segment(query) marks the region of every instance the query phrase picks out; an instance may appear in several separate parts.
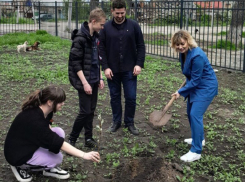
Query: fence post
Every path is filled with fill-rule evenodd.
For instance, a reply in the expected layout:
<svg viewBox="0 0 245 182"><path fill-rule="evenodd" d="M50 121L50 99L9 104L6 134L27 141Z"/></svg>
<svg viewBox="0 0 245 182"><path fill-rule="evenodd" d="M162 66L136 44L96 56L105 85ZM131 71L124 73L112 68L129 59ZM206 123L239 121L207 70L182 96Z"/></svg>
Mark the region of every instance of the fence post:
<svg viewBox="0 0 245 182"><path fill-rule="evenodd" d="M182 29L183 25L183 12L184 4L184 0L181 0L181 8L180 21L180 29Z"/></svg>
<svg viewBox="0 0 245 182"><path fill-rule="evenodd" d="M76 29L78 29L78 2L76 0L75 4L76 18Z"/></svg>
<svg viewBox="0 0 245 182"><path fill-rule="evenodd" d="M58 15L57 10L57 1L55 1L55 28L56 36L58 36L58 29L57 16Z"/></svg>
<svg viewBox="0 0 245 182"><path fill-rule="evenodd" d="M104 10L104 1L102 1L101 4L101 9Z"/></svg>
<svg viewBox="0 0 245 182"><path fill-rule="evenodd" d="M135 12L135 21L137 21L137 0L135 0L135 6L134 4Z"/></svg>
<svg viewBox="0 0 245 182"><path fill-rule="evenodd" d="M40 20L41 22L40 17L40 0L38 3L38 12L39 20L38 18L39 27L39 31L41 29L41 25Z"/></svg>
<svg viewBox="0 0 245 182"><path fill-rule="evenodd" d="M245 73L245 40L244 42L244 51L243 64L243 73Z"/></svg>

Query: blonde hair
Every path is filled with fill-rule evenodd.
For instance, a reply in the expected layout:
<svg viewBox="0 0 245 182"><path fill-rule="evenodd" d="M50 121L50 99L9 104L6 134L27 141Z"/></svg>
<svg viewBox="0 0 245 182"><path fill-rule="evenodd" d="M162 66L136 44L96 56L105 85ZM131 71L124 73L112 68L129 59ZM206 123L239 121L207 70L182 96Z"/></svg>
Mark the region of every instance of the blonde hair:
<svg viewBox="0 0 245 182"><path fill-rule="evenodd" d="M189 47L189 49L191 49L199 46L197 45L196 41L193 38L188 31L184 30L180 30L178 31L172 36L171 41L171 48L174 48L176 51L177 52L176 48L176 44L179 44L181 41L181 39L185 40L185 42L186 40Z"/></svg>
<svg viewBox="0 0 245 182"><path fill-rule="evenodd" d="M94 21L98 22L102 20L102 18L106 19L106 16L104 12L101 8L96 8L94 9L90 12L89 19L90 24L92 21L92 20L96 20Z"/></svg>

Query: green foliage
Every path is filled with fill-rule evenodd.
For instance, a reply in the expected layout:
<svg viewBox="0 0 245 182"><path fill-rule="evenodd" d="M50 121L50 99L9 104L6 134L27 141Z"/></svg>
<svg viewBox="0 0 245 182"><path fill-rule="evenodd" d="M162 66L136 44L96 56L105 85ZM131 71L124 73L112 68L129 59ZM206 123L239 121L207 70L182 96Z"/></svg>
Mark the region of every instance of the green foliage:
<svg viewBox="0 0 245 182"><path fill-rule="evenodd" d="M215 45L212 46L212 48L216 48L230 50L237 50L237 49L236 45L232 43L233 42L226 40L228 41L224 40L218 40L217 42L217 46Z"/></svg>
<svg viewBox="0 0 245 182"><path fill-rule="evenodd" d="M83 19L84 20L88 20L88 19L90 12L90 3L82 0L72 1L72 20L76 20L76 18L77 16L79 20ZM68 0L64 0L65 7L64 8L64 12L65 12L64 14L68 16L68 9L70 1ZM76 3L77 2L77 9L76 7ZM78 11L79 12L76 12L76 8ZM65 18L68 19L68 17Z"/></svg>
<svg viewBox="0 0 245 182"><path fill-rule="evenodd" d="M222 36L227 34L227 32L226 31L222 31L216 34L218 35L222 35Z"/></svg>
<svg viewBox="0 0 245 182"><path fill-rule="evenodd" d="M242 32L242 36L244 39L245 35L245 32Z"/></svg>
<svg viewBox="0 0 245 182"><path fill-rule="evenodd" d="M44 35L48 34L46 30L37 30L36 33L36 35Z"/></svg>
<svg viewBox="0 0 245 182"><path fill-rule="evenodd" d="M238 95L237 92L232 90L228 88L222 88L224 87L220 88L221 92L222 93L218 96L221 97L221 101L225 103L226 104L233 104L236 99L238 98L237 95Z"/></svg>
<svg viewBox="0 0 245 182"><path fill-rule="evenodd" d="M148 41L146 39L145 43L147 44L156 45L162 46L165 45L168 45L169 41L168 43L168 40L160 40L162 39L158 40Z"/></svg>
<svg viewBox="0 0 245 182"><path fill-rule="evenodd" d="M8 45L11 46L15 46L21 44L22 44L26 41L28 41L29 45L35 44L34 43L35 41L39 41L41 44L41 46L46 43L48 44L44 45L45 46L51 49L58 48L56 49L61 48L64 46L70 46L71 44L72 43L68 40L65 40L55 36L53 36L49 34L44 30L38 30L37 32L31 33L15 33L5 34L4 36L0 36L0 46L4 46ZM54 47L53 43L57 43Z"/></svg>
<svg viewBox="0 0 245 182"><path fill-rule="evenodd" d="M34 24L34 21L30 18L19 18L19 19L18 23L17 23L17 19L16 16L11 16L13 17L4 17L0 18L0 23L3 24L30 24Z"/></svg>

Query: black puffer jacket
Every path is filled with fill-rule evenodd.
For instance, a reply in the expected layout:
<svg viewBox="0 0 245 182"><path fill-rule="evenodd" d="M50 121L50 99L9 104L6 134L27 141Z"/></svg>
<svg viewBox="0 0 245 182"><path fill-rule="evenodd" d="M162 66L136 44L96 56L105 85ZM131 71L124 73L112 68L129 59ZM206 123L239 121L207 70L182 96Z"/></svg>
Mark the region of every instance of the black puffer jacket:
<svg viewBox="0 0 245 182"><path fill-rule="evenodd" d="M77 74L78 71L82 70L87 81L89 81L90 75L91 66L92 52L92 38L89 32L88 22L84 22L82 25L80 30L75 29L72 33L72 45L70 50L69 61L69 68L68 66L69 78L70 82L73 87L78 90L83 90L83 85L80 79ZM95 35L98 39L98 33L94 31L94 37Z"/></svg>

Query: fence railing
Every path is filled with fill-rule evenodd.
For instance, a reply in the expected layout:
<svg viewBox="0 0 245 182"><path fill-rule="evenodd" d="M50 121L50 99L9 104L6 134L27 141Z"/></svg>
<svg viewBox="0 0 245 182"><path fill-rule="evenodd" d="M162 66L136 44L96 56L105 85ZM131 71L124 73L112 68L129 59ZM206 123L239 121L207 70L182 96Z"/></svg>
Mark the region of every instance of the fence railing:
<svg viewBox="0 0 245 182"><path fill-rule="evenodd" d="M161 56L168 58L178 59L178 55L169 45L170 39L174 32L182 28L188 30L192 35L199 45L206 53L212 65L219 67L245 71L245 50L245 33L244 26L245 14L245 2L241 0L225 1L223 0L215 1L181 0L163 1L127 1L127 17L136 20L141 27L143 33L146 46L146 53ZM44 30L53 35L63 38L70 39L70 32L76 28L80 28L81 23L88 19L89 13L94 7L101 7L107 15L107 19L111 19L110 2L100 2L95 4L88 2L75 2L70 3L66 2L37 2L33 3L21 2L11 1L13 2L0 2L0 34L23 31L28 32L35 31L40 29Z"/></svg>

